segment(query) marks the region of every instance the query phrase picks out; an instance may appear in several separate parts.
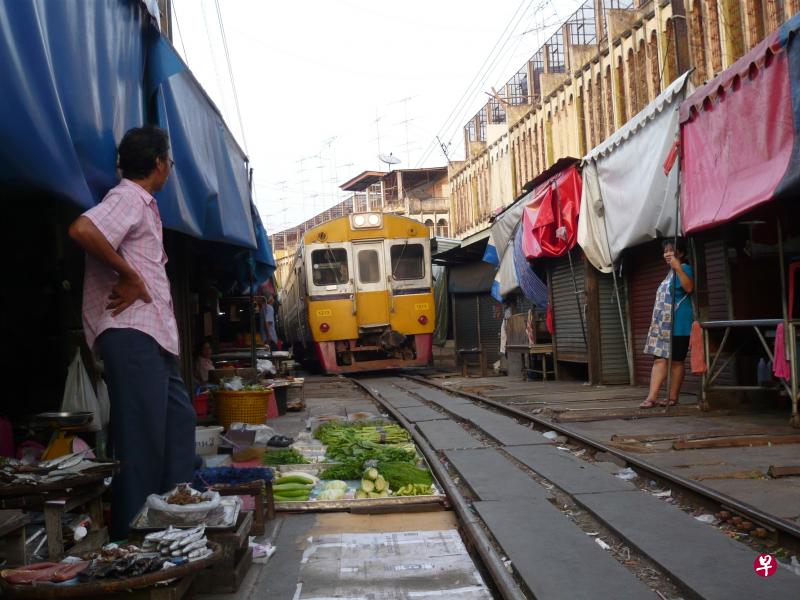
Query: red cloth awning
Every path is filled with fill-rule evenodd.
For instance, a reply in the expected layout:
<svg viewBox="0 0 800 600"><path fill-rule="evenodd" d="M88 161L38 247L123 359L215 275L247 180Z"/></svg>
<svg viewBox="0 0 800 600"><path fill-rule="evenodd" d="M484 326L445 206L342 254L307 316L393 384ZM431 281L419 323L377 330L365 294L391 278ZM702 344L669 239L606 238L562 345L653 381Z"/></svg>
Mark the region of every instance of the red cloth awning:
<svg viewBox="0 0 800 600"><path fill-rule="evenodd" d="M527 259L562 256L577 243L577 228L582 188L582 181L577 166L573 164L564 170L554 175L535 188L531 199L524 209L522 223L523 231L522 246Z"/></svg>
<svg viewBox="0 0 800 600"><path fill-rule="evenodd" d="M787 182L786 178L795 145L796 129L792 103L794 80L798 75L790 76L790 64L794 64L797 50L786 51L798 22L795 18L766 39L727 70L692 94L681 106L682 169L681 180L681 202L682 228L687 234L727 222L776 197Z"/></svg>

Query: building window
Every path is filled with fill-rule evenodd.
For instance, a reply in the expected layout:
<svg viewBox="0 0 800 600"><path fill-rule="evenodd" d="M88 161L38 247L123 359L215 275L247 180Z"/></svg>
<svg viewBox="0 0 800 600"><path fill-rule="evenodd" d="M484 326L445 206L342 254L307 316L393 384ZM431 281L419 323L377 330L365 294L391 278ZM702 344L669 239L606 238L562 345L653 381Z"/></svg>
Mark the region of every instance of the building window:
<svg viewBox="0 0 800 600"><path fill-rule="evenodd" d="M727 55L727 64L730 65L744 54L744 35L741 8L738 0L722 0L723 14L723 22L725 27L726 41L725 47Z"/></svg>
<svg viewBox="0 0 800 600"><path fill-rule="evenodd" d="M644 39L639 40L639 48L637 53L636 62L638 109L641 110L647 105L651 98L649 90L647 71L648 64L647 60L646 43Z"/></svg>
<svg viewBox="0 0 800 600"><path fill-rule="evenodd" d="M585 153L597 145L595 128L596 124L593 113L593 92L591 84L585 87L586 99L585 106L579 106L578 118L583 121L583 127L586 132L586 137L588 144L585 149ZM583 96L579 96L579 100L583 98Z"/></svg>
<svg viewBox="0 0 800 600"><path fill-rule="evenodd" d="M709 37L709 43L713 73L709 75L708 79L719 73L722 69L722 61L719 12L718 7L717 0L706 0L707 17Z"/></svg>
<svg viewBox="0 0 800 600"><path fill-rule="evenodd" d="M692 54L692 62L695 68L695 81L700 84L708 79L706 61L707 63L705 36L703 11L701 0L694 0L691 8L690 19L690 42Z"/></svg>
<svg viewBox="0 0 800 600"><path fill-rule="evenodd" d="M636 61L633 49L629 49L628 51L626 63L627 81L627 94L629 101L629 112L631 118L639 111L639 101L637 92L636 77Z"/></svg>
<svg viewBox="0 0 800 600"><path fill-rule="evenodd" d="M436 228L436 235L439 237L449 237L449 228L448 224L446 220L442 218L437 221Z"/></svg>
<svg viewBox="0 0 800 600"><path fill-rule="evenodd" d="M617 56L616 79L616 102L618 109L620 126L625 123L628 119L627 115L626 100L624 92L625 88L624 69L622 56Z"/></svg>
<svg viewBox="0 0 800 600"><path fill-rule="evenodd" d="M764 13L762 4L762 0L746 0L746 7L747 12L746 16L748 25L748 47L752 48L764 38L765 32Z"/></svg>
<svg viewBox="0 0 800 600"><path fill-rule="evenodd" d="M597 120L598 144L606 137L605 112L603 97L601 78L600 72L598 73L595 79L594 88L594 103L596 111Z"/></svg>
<svg viewBox="0 0 800 600"><path fill-rule="evenodd" d="M785 9L784 6L784 0L765 0L766 7L767 31L772 31L778 27L785 19L784 13Z"/></svg>
<svg viewBox="0 0 800 600"><path fill-rule="evenodd" d="M604 77L606 121L607 128L606 135L610 136L613 132L615 128L614 113L613 88L611 74L611 67L607 65Z"/></svg>

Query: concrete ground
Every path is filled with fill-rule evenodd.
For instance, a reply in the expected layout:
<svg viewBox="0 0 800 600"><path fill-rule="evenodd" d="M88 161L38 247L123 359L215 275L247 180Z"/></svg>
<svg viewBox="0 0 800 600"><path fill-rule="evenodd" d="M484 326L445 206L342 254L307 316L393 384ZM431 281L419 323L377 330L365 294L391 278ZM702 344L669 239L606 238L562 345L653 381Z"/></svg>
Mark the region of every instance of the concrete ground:
<svg viewBox="0 0 800 600"><path fill-rule="evenodd" d="M699 483L785 520L800 523L800 477L770 478L767 473L771 466L800 466L800 452L796 443L759 446L674 450L672 444L681 437L691 434L735 435L745 433L800 434L788 424L789 414L765 409L759 412L714 411L706 413L699 410L694 395L682 395L680 406L671 408L668 414L663 408L645 410L637 409L647 390L633 386L591 386L577 382L558 382L524 381L518 376L470 377L436 374L428 377L450 389L471 392L533 414L607 445L615 446L657 466Z"/></svg>

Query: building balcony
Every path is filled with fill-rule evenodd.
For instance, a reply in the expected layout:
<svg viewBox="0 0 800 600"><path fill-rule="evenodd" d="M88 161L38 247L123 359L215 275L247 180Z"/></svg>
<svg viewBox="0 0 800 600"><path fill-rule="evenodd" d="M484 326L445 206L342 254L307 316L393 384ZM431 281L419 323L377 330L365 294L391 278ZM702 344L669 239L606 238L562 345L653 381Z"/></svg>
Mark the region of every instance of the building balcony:
<svg viewBox="0 0 800 600"><path fill-rule="evenodd" d="M435 198L423 199L409 199L409 214L434 213L445 213L450 211L450 202L449 198L443 197L433 197Z"/></svg>

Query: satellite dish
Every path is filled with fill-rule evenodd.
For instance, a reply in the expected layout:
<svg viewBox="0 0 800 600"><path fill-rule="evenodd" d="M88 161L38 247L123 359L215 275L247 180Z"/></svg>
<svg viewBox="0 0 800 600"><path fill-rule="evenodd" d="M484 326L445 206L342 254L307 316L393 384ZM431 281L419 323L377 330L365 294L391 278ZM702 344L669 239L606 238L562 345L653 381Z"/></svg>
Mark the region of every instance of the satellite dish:
<svg viewBox="0 0 800 600"><path fill-rule="evenodd" d="M401 163L401 159L394 157L392 153L387 154L379 154L378 157L380 161L388 165L390 170L392 165L395 165Z"/></svg>

